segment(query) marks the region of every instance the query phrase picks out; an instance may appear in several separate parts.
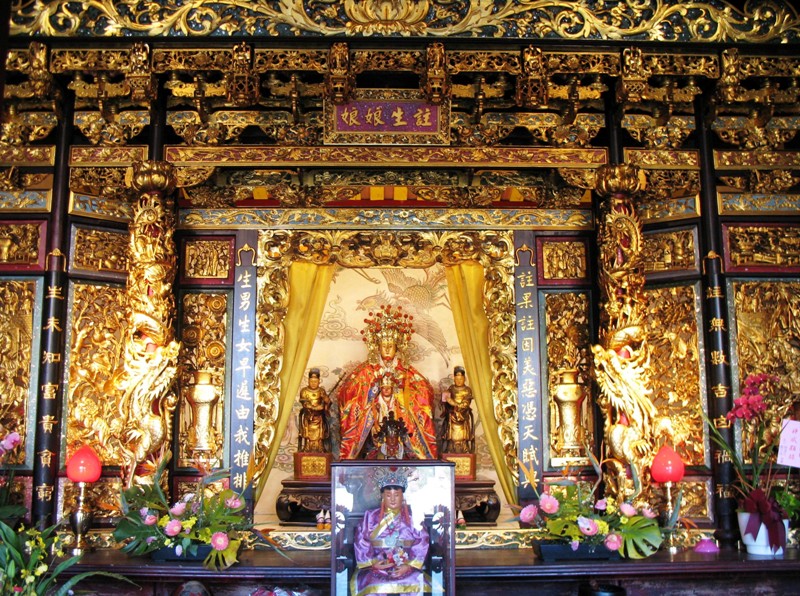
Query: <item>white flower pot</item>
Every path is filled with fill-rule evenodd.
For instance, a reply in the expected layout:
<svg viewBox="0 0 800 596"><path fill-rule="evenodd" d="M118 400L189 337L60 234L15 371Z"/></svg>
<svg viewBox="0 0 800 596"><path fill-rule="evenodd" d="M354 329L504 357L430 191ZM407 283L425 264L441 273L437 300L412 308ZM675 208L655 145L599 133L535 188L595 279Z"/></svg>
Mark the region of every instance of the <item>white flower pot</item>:
<svg viewBox="0 0 800 596"><path fill-rule="evenodd" d="M745 535L745 532L751 513L738 511L737 514L741 538L748 554L774 557L783 556L784 552L784 548L780 547L773 552L769 544L768 532L766 527L762 522L757 535L754 540L751 534ZM789 520L784 518L783 522L786 529L786 535L788 538L788 532Z"/></svg>

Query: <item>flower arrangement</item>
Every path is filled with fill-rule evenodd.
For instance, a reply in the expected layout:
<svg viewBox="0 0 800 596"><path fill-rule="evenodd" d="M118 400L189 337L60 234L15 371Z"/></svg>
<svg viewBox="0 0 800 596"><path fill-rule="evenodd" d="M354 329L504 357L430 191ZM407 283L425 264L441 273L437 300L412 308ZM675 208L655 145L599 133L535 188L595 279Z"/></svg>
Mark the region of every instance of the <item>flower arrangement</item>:
<svg viewBox="0 0 800 596"><path fill-rule="evenodd" d="M569 477L549 484L546 491L541 494L537 492L538 504L528 504L519 510L519 521L532 527L544 529L547 539L569 544L574 552L584 544L589 545L592 549L603 548L631 559L645 558L655 553L663 541L662 531L658 524L657 513L648 507L637 507L630 503L625 502L618 505L609 499L598 499L596 495L600 480L589 488L585 484ZM520 466L532 487L536 486L534 472L523 465Z"/></svg>
<svg viewBox="0 0 800 596"><path fill-rule="evenodd" d="M243 514L245 503L241 496L227 487L217 491L215 485L223 484L228 472L224 470L202 475L194 491L170 505L160 483L171 455L168 451L160 459L152 483L126 489L121 495L123 518L113 533L114 540L123 544L122 551L132 555L144 555L163 548L172 549L176 556L197 556L199 548L210 549L203 563L207 569L224 570L239 561L237 557L241 541L241 533L250 530L252 525Z"/></svg>
<svg viewBox="0 0 800 596"><path fill-rule="evenodd" d="M648 557L657 551L663 540L656 513L647 507L638 509L630 503L622 503L618 508L614 502L606 499L594 499L593 492L583 491L577 482L568 481L562 485L563 491L559 496L550 491L540 495L538 505L530 504L522 508L519 515L521 522L546 529L547 538L569 543L573 550L577 550L581 544L603 547L610 551L618 551L621 556L636 559Z"/></svg>
<svg viewBox="0 0 800 596"><path fill-rule="evenodd" d="M8 473L0 476L0 521L1 521L13 526L15 521L23 517L27 511L25 507L21 505L12 503L13 486L14 478L14 471L12 468ZM0 467L4 464L10 453L19 445L21 440L20 435L16 432L10 432L0 442Z"/></svg>
<svg viewBox="0 0 800 596"><path fill-rule="evenodd" d="M41 531L35 528L20 528L18 532L0 520L0 594L19 594L24 595L55 594L59 596L71 593L71 588L81 581L91 576L104 576L133 583L125 577L114 573L94 571L77 574L56 589L57 577L79 561L81 555L65 558L62 550L63 542L58 533L60 524L50 526Z"/></svg>
<svg viewBox="0 0 800 596"><path fill-rule="evenodd" d="M735 399L733 407L725 416L726 423L742 425L742 454L746 454L748 462L723 438L716 425L703 414L708 426L711 440L724 452L732 464L737 478L736 489L739 495L739 509L751 514L744 533L756 536L762 522L767 526L770 547L774 550L786 544L786 534L783 520L797 514L800 509L800 503L792 493L776 483L776 461L783 418L792 400L785 399L777 376L761 373L748 375L742 385L739 398Z"/></svg>

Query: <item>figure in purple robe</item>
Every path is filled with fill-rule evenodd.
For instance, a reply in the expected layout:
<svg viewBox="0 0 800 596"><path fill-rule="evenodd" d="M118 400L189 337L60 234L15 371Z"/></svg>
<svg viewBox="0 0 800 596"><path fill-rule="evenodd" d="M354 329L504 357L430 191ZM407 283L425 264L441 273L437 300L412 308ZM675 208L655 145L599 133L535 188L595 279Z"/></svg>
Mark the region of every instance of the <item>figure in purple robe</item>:
<svg viewBox="0 0 800 596"><path fill-rule="evenodd" d="M428 553L429 536L423 528L414 528L409 508L403 500L408 478L401 473L386 473L379 485L381 489L381 507L365 512L362 522L355 532L354 547L357 568L351 581L350 592L355 596L367 595L402 594L422 595L431 593L430 580L422 570Z"/></svg>

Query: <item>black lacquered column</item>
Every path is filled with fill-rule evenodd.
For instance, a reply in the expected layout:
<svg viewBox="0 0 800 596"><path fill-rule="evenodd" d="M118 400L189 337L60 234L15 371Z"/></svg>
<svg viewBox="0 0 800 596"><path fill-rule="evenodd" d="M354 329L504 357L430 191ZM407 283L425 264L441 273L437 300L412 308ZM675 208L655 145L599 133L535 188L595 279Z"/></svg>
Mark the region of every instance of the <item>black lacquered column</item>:
<svg viewBox="0 0 800 596"><path fill-rule="evenodd" d="M708 416L722 436L732 446L734 442L733 428L725 421L725 415L732 407L732 374L730 364L730 330L722 256L723 250L718 209L713 153L712 132L706 123L704 116L707 112L707 103L704 95L695 103L701 166L701 233L703 299L702 304L706 350L707 390ZM735 478L733 466L726 453L711 442L715 488L715 509L717 520L716 536L722 548L735 550L738 540L738 528L736 518L736 502L733 486Z"/></svg>
<svg viewBox="0 0 800 596"><path fill-rule="evenodd" d="M52 524L55 505L55 485L57 480L60 448L61 410L63 395L64 346L67 321L67 267L66 244L68 240L67 213L69 190L69 149L73 132L74 95L67 93L63 106L58 132L54 173L52 215L48 223L46 267L44 281L44 299L42 309L41 350L39 354L39 385L36 409L36 427L34 433L35 456L33 470L32 520L36 525L45 526Z"/></svg>

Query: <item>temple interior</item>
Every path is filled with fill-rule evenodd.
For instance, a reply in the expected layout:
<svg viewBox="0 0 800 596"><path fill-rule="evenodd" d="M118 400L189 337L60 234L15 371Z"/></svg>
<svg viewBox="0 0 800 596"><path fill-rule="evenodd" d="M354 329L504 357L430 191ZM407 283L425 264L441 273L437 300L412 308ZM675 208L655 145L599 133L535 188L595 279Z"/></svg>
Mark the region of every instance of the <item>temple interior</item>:
<svg viewBox="0 0 800 596"><path fill-rule="evenodd" d="M89 578L78 586L97 594L189 594L197 585L207 594L505 593L598 594L791 593L798 562L800 429L785 423L800 420L800 15L789 0L699 1L430 0L69 2L13 0L0 6L0 419L2 501L23 507L14 522L43 526L56 523L82 560L64 574L116 570L139 586ZM211 568L132 556L119 550L128 489L159 486L174 501L198 487L225 496L254 532L242 540L238 561ZM631 505L657 538L613 547L614 557L548 561L539 543L552 527L524 520L531 504L544 516L548 497L567 498L575 487L619 511ZM423 571L409 571L404 551L397 576L379 570L359 575L359 533L388 508L426 539ZM748 555L739 523L743 475L752 473L767 448L768 502L787 524L780 555ZM100 464L99 478L79 481L67 464L86 445ZM732 415L754 392L766 402L763 429ZM593 525L572 536L573 551L606 526ZM399 507L382 495L400 487L405 500ZM712 542L717 554L697 552Z"/></svg>

